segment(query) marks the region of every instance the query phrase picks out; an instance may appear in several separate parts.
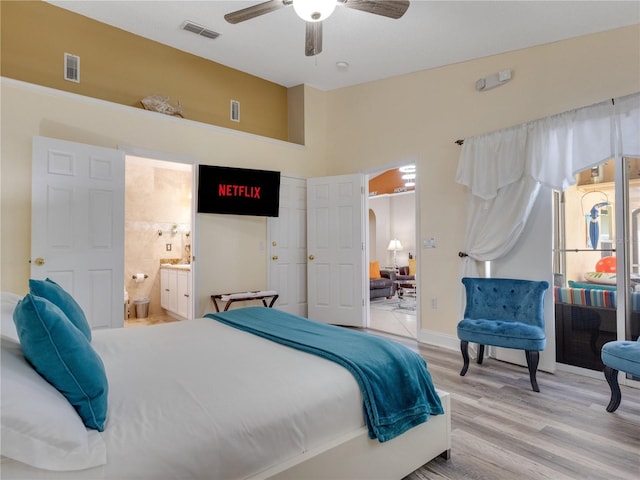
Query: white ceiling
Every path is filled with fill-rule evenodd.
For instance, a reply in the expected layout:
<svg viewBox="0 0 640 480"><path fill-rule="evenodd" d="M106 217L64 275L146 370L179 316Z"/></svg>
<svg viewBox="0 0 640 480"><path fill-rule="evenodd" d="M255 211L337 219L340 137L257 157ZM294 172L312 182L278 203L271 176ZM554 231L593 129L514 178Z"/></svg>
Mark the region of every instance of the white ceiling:
<svg viewBox="0 0 640 480"><path fill-rule="evenodd" d="M329 90L418 71L597 32L640 23L640 1L451 1L412 0L408 10L401 19L395 20L339 6L324 23L323 52L315 57L304 57L305 25L290 6L235 25L227 23L222 17L227 13L256 4L261 1L158 1L85 0L55 1L50 3L153 40L288 87L304 84L323 90ZM220 37L212 40L181 30L180 26L186 19L220 33ZM340 69L335 64L341 61L348 62L348 69Z"/></svg>

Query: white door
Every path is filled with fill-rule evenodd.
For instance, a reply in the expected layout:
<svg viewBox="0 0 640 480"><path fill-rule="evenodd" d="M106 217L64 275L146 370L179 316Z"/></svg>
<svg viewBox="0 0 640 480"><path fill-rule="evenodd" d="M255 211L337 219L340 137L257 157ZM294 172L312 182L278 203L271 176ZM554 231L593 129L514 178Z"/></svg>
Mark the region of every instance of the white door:
<svg viewBox="0 0 640 480"><path fill-rule="evenodd" d="M307 223L308 239L307 244L308 264L308 317L326 323L360 327L364 327L366 322L365 295L369 291L366 287L364 263L365 255L365 178L362 174L307 179Z"/></svg>
<svg viewBox="0 0 640 480"><path fill-rule="evenodd" d="M124 274L124 155L121 151L41 137L34 137L32 156L32 189L31 278L44 279L48 277L58 283L76 299L93 328L110 328L123 326Z"/></svg>
<svg viewBox="0 0 640 480"><path fill-rule="evenodd" d="M280 296L273 307L300 316L307 317L307 266L306 253L307 249L306 214L306 179L281 176L279 212L279 217L268 218L268 256L269 260L268 277L269 290L276 290Z"/></svg>
<svg viewBox="0 0 640 480"><path fill-rule="evenodd" d="M176 274L177 307L177 312L179 316L188 319L192 319L191 310L191 303L192 305L191 296L191 273L187 271L177 271Z"/></svg>
<svg viewBox="0 0 640 480"><path fill-rule="evenodd" d="M178 271L171 269L168 270L167 280L168 300L168 310L172 312L178 312Z"/></svg>
<svg viewBox="0 0 640 480"><path fill-rule="evenodd" d="M161 267L160 272L160 298L161 308L168 310L170 307L170 295L171 293L169 287L170 281L169 283L170 270Z"/></svg>

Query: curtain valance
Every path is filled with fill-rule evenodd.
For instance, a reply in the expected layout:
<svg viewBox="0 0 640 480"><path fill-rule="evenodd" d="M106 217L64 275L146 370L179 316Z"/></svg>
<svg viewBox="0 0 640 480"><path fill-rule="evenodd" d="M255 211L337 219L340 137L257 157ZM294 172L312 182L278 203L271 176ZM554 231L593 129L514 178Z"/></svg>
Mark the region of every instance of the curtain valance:
<svg viewBox="0 0 640 480"><path fill-rule="evenodd" d="M495 197L499 189L526 176L554 189L563 190L575 183L575 174L603 162L617 154L640 157L640 93L615 99L488 134L465 139L455 181L468 187L474 196L487 200Z"/></svg>

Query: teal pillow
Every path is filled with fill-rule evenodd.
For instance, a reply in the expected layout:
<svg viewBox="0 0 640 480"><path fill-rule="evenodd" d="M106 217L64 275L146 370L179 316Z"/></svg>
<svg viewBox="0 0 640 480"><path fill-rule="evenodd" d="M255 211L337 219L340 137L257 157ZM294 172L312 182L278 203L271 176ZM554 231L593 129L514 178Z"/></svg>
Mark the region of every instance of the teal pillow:
<svg viewBox="0 0 640 480"><path fill-rule="evenodd" d="M102 361L82 332L72 324L60 308L48 300L28 293L16 306L13 316L21 346L24 356L37 372L62 393L76 410L86 426L103 432L107 411L108 386L105 369Z"/></svg>
<svg viewBox="0 0 640 480"><path fill-rule="evenodd" d="M576 282L569 279L568 284L570 288L577 288L597 290L603 290L616 291L616 285L608 285L592 283Z"/></svg>
<svg viewBox="0 0 640 480"><path fill-rule="evenodd" d="M30 292L37 296L45 298L59 307L67 317L85 336L91 342L91 328L82 309L72 296L59 285L48 278L44 281L31 279L29 281Z"/></svg>

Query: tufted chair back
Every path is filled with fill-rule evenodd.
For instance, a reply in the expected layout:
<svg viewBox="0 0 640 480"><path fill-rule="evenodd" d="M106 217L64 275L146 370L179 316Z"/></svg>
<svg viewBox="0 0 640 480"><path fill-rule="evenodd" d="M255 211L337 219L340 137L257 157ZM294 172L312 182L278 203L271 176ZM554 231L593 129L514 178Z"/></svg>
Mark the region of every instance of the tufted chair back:
<svg viewBox="0 0 640 480"><path fill-rule="evenodd" d="M466 290L466 305L464 318L473 319L489 319L523 323L544 328L543 302L545 290L549 287L548 282L542 281L496 278L472 278L466 277L461 280Z"/></svg>

